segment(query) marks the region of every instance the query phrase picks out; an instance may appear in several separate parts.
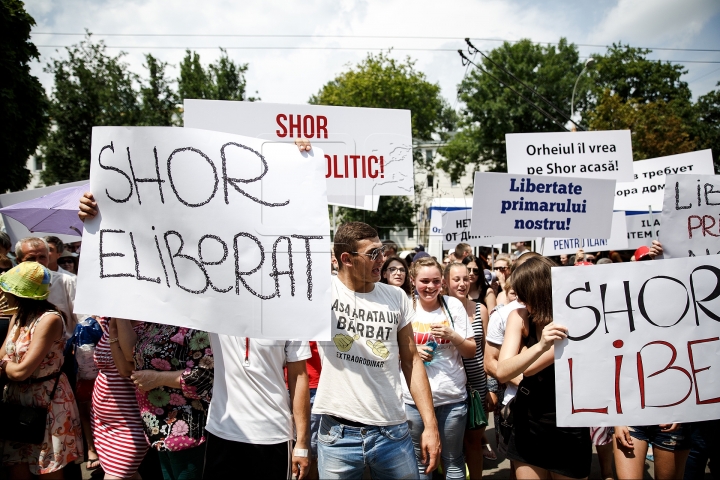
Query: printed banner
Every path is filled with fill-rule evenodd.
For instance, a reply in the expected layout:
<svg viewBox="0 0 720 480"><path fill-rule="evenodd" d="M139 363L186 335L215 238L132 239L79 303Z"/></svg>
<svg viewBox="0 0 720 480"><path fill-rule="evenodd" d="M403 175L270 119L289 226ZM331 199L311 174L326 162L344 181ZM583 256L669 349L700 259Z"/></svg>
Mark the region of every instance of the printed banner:
<svg viewBox="0 0 720 480"><path fill-rule="evenodd" d="M359 207L369 205L363 197L374 195L414 195L414 175L412 151L411 116L409 110L363 108L233 101L184 100L184 121L186 127L206 129L254 137L274 142L292 143L299 138L307 139L314 145L324 150L323 172L327 182L327 192L329 201L338 205ZM348 196L357 198L352 202L347 201Z"/></svg>
<svg viewBox="0 0 720 480"><path fill-rule="evenodd" d="M610 237L606 239L596 238L562 238L546 239L542 254L545 256L551 256L565 254L570 255L575 254L578 249L583 249L587 252L598 252L614 250L624 250L628 248L627 231L625 212L613 212L612 221L611 233ZM537 238L537 245L541 245L541 238Z"/></svg>
<svg viewBox="0 0 720 480"><path fill-rule="evenodd" d="M101 215L85 224L75 311L122 318L165 323L229 335L268 339L329 339L330 323L329 224L320 148L303 154L293 145L285 145L223 133L185 128L155 127L94 127L92 136L90 182Z"/></svg>
<svg viewBox="0 0 720 480"><path fill-rule="evenodd" d="M660 223L666 226L660 239L664 250L664 258L674 258L690 256L713 255L720 254L720 176L714 175L669 175L667 179L665 194Z"/></svg>
<svg viewBox="0 0 720 480"><path fill-rule="evenodd" d="M711 149L705 150L638 161L633 162L634 178L633 182L617 182L616 187L614 210L639 211L648 211L650 205L654 211L661 211L662 207L667 175L681 174L714 175L714 167Z"/></svg>
<svg viewBox="0 0 720 480"><path fill-rule="evenodd" d="M482 196L474 195L471 235L516 236L537 236L549 238L565 238L569 236L593 238L610 238L615 180L522 175L476 172L474 184L474 192L483 192Z"/></svg>
<svg viewBox="0 0 720 480"><path fill-rule="evenodd" d="M678 422L693 422L720 418L720 322L720 256L701 257L600 265L584 268L552 268L554 322L568 327L568 339L555 342L555 363L557 426L576 427L630 425L654 425Z"/></svg>
<svg viewBox="0 0 720 480"><path fill-rule="evenodd" d="M506 146L508 173L527 175L550 175L570 177L609 179L626 182L633 181L631 134L629 130L612 131L523 133L506 134Z"/></svg>
<svg viewBox="0 0 720 480"><path fill-rule="evenodd" d="M442 212L442 220L443 250L454 250L458 243L466 243L473 247L478 246L488 246L532 240L530 238L524 237L494 236L477 236L471 235L471 229L472 209Z"/></svg>
<svg viewBox="0 0 720 480"><path fill-rule="evenodd" d="M655 239L659 239L660 224L661 226L660 216L660 212L654 212L651 219L650 213L642 214L626 214L626 218L628 245L628 249L635 250L642 246L652 246L653 230L654 230Z"/></svg>

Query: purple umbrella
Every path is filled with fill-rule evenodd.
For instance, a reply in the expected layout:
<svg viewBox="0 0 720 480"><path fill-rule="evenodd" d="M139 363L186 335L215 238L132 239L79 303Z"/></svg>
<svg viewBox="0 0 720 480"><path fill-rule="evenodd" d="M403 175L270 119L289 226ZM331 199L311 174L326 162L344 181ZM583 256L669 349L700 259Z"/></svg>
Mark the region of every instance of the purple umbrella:
<svg viewBox="0 0 720 480"><path fill-rule="evenodd" d="M20 222L30 231L82 236L83 223L77 216L80 197L90 189L90 184L61 189L41 197L1 208L0 212Z"/></svg>

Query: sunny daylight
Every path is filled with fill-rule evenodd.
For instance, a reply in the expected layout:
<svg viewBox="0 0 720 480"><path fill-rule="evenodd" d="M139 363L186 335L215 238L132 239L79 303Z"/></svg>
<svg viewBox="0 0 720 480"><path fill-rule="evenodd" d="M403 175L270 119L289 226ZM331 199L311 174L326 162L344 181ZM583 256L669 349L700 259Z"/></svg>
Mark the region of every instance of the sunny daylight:
<svg viewBox="0 0 720 480"><path fill-rule="evenodd" d="M0 480L211 480L229 478L305 479L720 480L720 84L720 3L715 0L578 0L327 1L0 0L0 146L3 150L0 192Z"/></svg>

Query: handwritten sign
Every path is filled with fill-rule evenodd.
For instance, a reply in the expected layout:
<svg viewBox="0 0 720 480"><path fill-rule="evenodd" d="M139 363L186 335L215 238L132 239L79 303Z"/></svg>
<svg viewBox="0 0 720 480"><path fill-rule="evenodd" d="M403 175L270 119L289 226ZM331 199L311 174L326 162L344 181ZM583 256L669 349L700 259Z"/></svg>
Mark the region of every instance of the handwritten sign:
<svg viewBox="0 0 720 480"><path fill-rule="evenodd" d="M615 250L624 250L628 248L627 231L626 221L624 212L613 212L612 221L611 234L609 238L558 238L548 239L545 243L543 251L543 255L550 256L565 254L569 255L573 254L579 249L583 249L587 252L597 252Z"/></svg>
<svg viewBox="0 0 720 480"><path fill-rule="evenodd" d="M474 192L483 192L482 196L474 195L471 235L524 236L528 235L552 238L566 238L570 236L597 238L610 238L613 200L615 180L521 175L477 172L475 176Z"/></svg>
<svg viewBox="0 0 720 480"><path fill-rule="evenodd" d="M650 205L654 211L660 211L662 207L667 175L680 174L714 175L713 159L711 150L705 150L638 161L633 162L634 178L633 182L618 182L616 186L616 194L614 206L614 210L639 211L647 211Z"/></svg>
<svg viewBox="0 0 720 480"><path fill-rule="evenodd" d="M552 268L554 322L568 327L568 339L555 343L555 362L557 426L569 427L632 425L654 425L666 423L703 421L720 417L720 331L720 256L701 257L602 265L586 268Z"/></svg>
<svg viewBox="0 0 720 480"><path fill-rule="evenodd" d="M649 213L639 214L630 214L626 212L626 218L628 245L627 248L634 250L642 246L651 246L653 237L653 229L656 240L659 236L661 223L660 218L660 212L655 212L651 217Z"/></svg>
<svg viewBox="0 0 720 480"><path fill-rule="evenodd" d="M298 138L308 139L313 145L324 149L323 164L329 202L340 205L358 207L368 205L363 197L371 195L412 195L414 191L414 178L410 111L406 110L282 104L256 102L184 100L184 116L185 126L250 136L277 142L293 143ZM348 202L347 196L357 198Z"/></svg>
<svg viewBox="0 0 720 480"><path fill-rule="evenodd" d="M330 277L327 272L329 259L329 231L323 165L316 160L321 150L301 154L296 147L212 131L157 127L93 127L90 185L101 214L85 226L75 309L81 312L190 327L223 334L268 339L329 339Z"/></svg>
<svg viewBox="0 0 720 480"><path fill-rule="evenodd" d="M712 175L669 175L667 180L661 220L665 227L660 239L664 249L664 258L673 258L689 256L711 255L720 254L720 176Z"/></svg>
<svg viewBox="0 0 720 480"><path fill-rule="evenodd" d="M471 209L442 212L442 222L443 250L454 250L458 243L466 243L472 246L489 246L530 240L530 238L524 237L494 236L477 236L471 235L472 211Z"/></svg>
<svg viewBox="0 0 720 480"><path fill-rule="evenodd" d="M631 134L629 130L613 131L526 133L506 134L506 145L508 173L530 175L548 175L589 178L614 179L618 181L633 181Z"/></svg>

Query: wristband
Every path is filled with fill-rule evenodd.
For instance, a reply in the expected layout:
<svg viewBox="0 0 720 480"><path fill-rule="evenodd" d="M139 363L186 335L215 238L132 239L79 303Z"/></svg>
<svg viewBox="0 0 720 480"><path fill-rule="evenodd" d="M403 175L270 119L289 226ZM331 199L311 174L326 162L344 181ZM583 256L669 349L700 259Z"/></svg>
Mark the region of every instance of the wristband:
<svg viewBox="0 0 720 480"><path fill-rule="evenodd" d="M293 456L300 457L308 457L308 449L294 449L293 452Z"/></svg>
<svg viewBox="0 0 720 480"><path fill-rule="evenodd" d="M115 337L116 338L109 338L108 343L111 343L109 344L115 343L119 341L119 338Z"/></svg>

